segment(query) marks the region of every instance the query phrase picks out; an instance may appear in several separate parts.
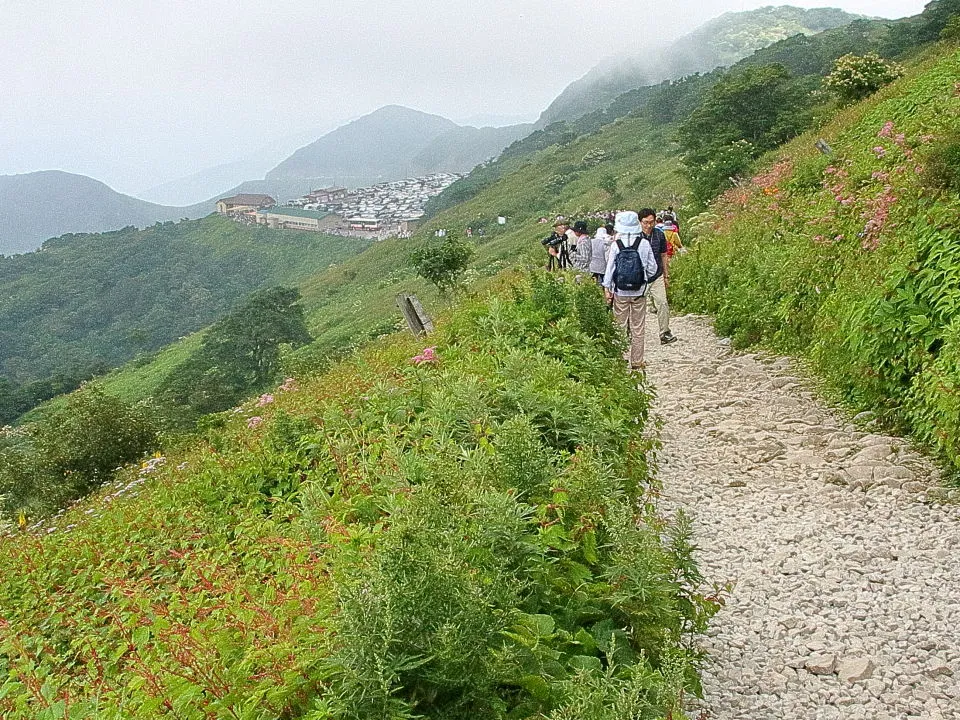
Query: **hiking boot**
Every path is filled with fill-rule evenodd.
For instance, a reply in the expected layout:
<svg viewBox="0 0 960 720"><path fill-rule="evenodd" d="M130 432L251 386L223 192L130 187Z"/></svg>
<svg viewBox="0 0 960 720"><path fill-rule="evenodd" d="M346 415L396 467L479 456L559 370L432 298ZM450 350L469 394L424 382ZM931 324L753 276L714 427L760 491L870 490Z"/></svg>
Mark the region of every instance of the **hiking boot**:
<svg viewBox="0 0 960 720"><path fill-rule="evenodd" d="M672 332L668 330L660 336L660 340L662 345L670 344L677 341L678 338L672 334Z"/></svg>

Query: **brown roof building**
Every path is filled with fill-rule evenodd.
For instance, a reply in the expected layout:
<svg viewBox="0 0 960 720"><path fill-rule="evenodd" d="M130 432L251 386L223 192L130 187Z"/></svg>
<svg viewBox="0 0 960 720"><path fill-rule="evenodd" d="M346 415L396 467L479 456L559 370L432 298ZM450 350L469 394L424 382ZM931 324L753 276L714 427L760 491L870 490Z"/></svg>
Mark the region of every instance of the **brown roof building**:
<svg viewBox="0 0 960 720"><path fill-rule="evenodd" d="M221 214L225 214L252 210L256 211L264 208L273 206L277 203L271 196L262 194L240 194L235 196L221 199L217 201L217 212Z"/></svg>

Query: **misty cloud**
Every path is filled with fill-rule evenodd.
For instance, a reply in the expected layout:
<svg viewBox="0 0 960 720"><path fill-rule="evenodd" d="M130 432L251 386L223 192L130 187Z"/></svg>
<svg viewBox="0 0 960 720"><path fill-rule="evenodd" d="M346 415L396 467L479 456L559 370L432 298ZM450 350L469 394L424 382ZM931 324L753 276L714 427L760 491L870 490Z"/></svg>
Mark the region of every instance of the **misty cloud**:
<svg viewBox="0 0 960 720"><path fill-rule="evenodd" d="M496 114L533 120L567 85L609 55L681 35L723 12L753 9L771 3L730 0L619 0L611 2L516 0L512 2L415 0L339 3L299 0L278 4L236 0L63 0L57 3L10 0L0 8L0 83L6 98L0 109L0 174L60 169L87 174L129 193L251 154L286 137L324 131L387 104L400 104L453 118ZM835 3L797 2L802 7L833 5L851 12L896 17L918 13L923 0L846 0Z"/></svg>

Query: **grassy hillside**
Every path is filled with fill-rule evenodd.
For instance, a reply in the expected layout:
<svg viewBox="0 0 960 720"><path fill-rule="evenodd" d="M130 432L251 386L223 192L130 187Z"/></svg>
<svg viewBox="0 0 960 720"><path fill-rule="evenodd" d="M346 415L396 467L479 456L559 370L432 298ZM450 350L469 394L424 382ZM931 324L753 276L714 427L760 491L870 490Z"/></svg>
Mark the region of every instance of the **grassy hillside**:
<svg viewBox="0 0 960 720"><path fill-rule="evenodd" d="M621 718L677 716L683 694L697 691L696 653L690 642L717 607L717 599L700 594L685 520L674 525L658 514L643 432L649 397L621 368L621 347L598 288L536 277L512 282L493 298L468 301L443 321L429 351L402 336L378 344L314 380L291 383L233 413L186 453L151 458L90 500L70 509L46 532L0 536L0 715L11 720L123 720L169 716L182 720L310 718L598 718L616 703Z"/></svg>
<svg viewBox="0 0 960 720"><path fill-rule="evenodd" d="M369 242L315 234L245 226L213 216L201 220L159 224L141 231L131 229L92 235L71 235L49 241L37 252L0 259L0 377L23 384L57 375L83 375L89 369L119 365L138 354L151 353L184 335L204 327L228 310L236 300L264 285L296 282L365 249Z"/></svg>
<svg viewBox="0 0 960 720"><path fill-rule="evenodd" d="M423 243L435 242L434 231L444 226L450 234L464 234L467 227L484 228L485 236L472 238L477 252L466 279L469 283L494 275L506 266L539 264L547 257L539 241L553 229L537 220L560 213L571 217L649 202L659 206L675 203L684 184L677 162L676 149L666 129L653 127L643 119L627 118L562 147L556 145L534 156L513 161L512 171L468 201L433 218L413 239L387 240L375 244L366 251L300 281L299 285L315 342L287 358L288 371L297 374L368 340L398 329L403 324L394 300L399 292L418 292L430 313L444 308L450 300L438 296L435 289L417 276L409 260L413 248ZM162 368L142 363L140 367L128 367L105 378L107 390L131 400L149 396L162 378ZM497 225L496 218L502 214L509 220L505 226ZM157 364L169 367L169 357L160 357Z"/></svg>
<svg viewBox="0 0 960 720"><path fill-rule="evenodd" d="M676 264L672 289L680 308L716 314L718 331L732 335L739 346L762 344L806 356L838 397L857 408L874 411L882 422L911 432L960 470L960 210L960 164L960 53L954 48L933 50L901 79L868 100L844 111L818 131L801 136L771 158L759 174L727 192L694 225L699 228L696 249ZM826 139L834 153L825 157L812 146L817 137Z"/></svg>

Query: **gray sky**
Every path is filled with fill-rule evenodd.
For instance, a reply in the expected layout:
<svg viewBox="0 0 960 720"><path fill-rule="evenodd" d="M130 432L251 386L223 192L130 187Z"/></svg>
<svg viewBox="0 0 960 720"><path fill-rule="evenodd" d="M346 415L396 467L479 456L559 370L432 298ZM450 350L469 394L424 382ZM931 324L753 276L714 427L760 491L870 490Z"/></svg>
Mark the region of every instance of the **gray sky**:
<svg viewBox="0 0 960 720"><path fill-rule="evenodd" d="M128 194L249 154L281 138L316 129L318 134L386 104L395 103L457 119L480 114L519 116L532 120L569 84L610 52L600 46L637 48L636 29L643 24L659 36L682 34L726 11L746 10L771 4L762 0L509 0L369 0L361 4L342 0L0 0L0 175L54 168L91 175ZM833 6L863 14L898 17L919 13L925 0L841 0L837 2L792 2L801 7Z"/></svg>

